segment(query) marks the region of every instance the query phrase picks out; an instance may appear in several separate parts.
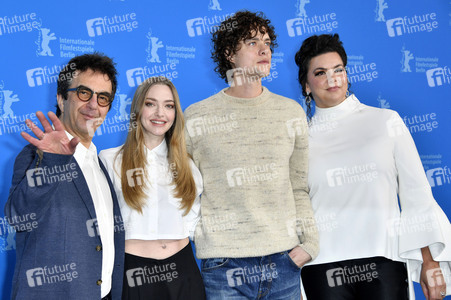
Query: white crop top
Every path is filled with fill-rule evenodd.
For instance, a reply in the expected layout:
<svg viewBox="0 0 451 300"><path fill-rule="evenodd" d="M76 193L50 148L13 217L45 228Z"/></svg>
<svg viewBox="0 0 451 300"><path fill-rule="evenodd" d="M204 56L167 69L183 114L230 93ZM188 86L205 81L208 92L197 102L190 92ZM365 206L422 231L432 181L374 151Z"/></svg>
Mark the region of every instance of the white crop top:
<svg viewBox="0 0 451 300"><path fill-rule="evenodd" d="M203 185L201 173L190 158L190 166L196 186L196 190L197 196L189 213L183 217L184 210L179 209L181 200L180 198L175 198L174 193L175 185L171 185L172 179L172 170L170 170L167 158L168 149L164 139L161 144L155 148L151 150L146 149L146 153L148 162L147 169L148 178L146 193L148 197L144 206L141 214L127 205L122 193L120 172L122 157L121 153L116 160L116 156L122 146L101 151L99 155L107 170L113 183L118 200L125 228L125 239L155 240L162 239L182 239L188 237L193 238L195 228L200 216L200 195L203 190ZM142 170L135 170L127 175L130 184L140 184L144 178Z"/></svg>

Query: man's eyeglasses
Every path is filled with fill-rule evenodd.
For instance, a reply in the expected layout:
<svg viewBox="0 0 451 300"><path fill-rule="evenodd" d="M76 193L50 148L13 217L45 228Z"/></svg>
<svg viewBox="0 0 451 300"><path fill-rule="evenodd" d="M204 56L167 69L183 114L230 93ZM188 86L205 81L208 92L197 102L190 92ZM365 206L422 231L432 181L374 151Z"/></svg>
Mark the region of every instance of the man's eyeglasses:
<svg viewBox="0 0 451 300"><path fill-rule="evenodd" d="M93 92L90 88L83 86L77 86L79 87L69 89L66 91L76 91L78 97L81 101L86 102L90 100L92 98L93 94L97 94L97 102L99 106L105 107L110 105L113 100L112 95L106 92Z"/></svg>

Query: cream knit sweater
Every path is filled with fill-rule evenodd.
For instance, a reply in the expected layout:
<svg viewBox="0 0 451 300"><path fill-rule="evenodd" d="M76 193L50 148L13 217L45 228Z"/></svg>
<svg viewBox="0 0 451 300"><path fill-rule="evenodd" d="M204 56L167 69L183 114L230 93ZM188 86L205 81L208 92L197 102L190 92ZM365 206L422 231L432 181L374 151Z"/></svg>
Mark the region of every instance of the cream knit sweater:
<svg viewBox="0 0 451 300"><path fill-rule="evenodd" d="M308 134L305 114L299 104L292 100L272 93L264 87L262 94L254 98L240 98L229 96L223 91L191 106L185 110L187 149L203 176L204 190L201 199L201 218L196 228L195 235L196 253L198 258L239 257L251 257L268 255L287 250L299 245L315 259L318 252L318 236L308 191L307 175L308 171Z"/></svg>

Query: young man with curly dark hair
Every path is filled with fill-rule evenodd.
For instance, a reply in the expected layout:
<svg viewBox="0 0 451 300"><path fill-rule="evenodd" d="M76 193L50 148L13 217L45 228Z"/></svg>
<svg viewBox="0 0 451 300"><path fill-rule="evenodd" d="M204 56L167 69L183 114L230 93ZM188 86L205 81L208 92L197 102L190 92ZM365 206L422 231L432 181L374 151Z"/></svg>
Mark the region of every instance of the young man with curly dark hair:
<svg viewBox="0 0 451 300"><path fill-rule="evenodd" d="M204 190L201 200L201 219L196 227L195 240L197 256L202 259L201 268L208 299L300 299L300 267L318 254L318 237L308 192L307 174L308 170L308 141L306 117L300 105L295 101L272 93L262 85L262 78L270 74L272 50L276 45L276 35L270 21L261 13L239 11L235 15L224 20L213 35L213 45L212 57L217 64L215 71L231 85L217 94L192 105L186 110L187 148L201 172L204 180Z"/></svg>

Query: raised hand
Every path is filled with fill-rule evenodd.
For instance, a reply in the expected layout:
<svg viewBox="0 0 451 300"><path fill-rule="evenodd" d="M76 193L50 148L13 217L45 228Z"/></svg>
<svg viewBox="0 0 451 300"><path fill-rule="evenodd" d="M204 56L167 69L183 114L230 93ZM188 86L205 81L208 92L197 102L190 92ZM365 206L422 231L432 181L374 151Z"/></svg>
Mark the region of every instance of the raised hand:
<svg viewBox="0 0 451 300"><path fill-rule="evenodd" d="M75 151L76 147L80 141L79 137L74 137L70 142L66 134L64 126L58 118L53 112L49 112L48 115L53 124L54 128L53 129L50 123L42 112L38 111L36 115L44 128L44 132L29 119L25 121L26 125L30 128L37 138L32 137L31 135L25 132L21 132L21 136L30 143L42 151L57 154L72 155Z"/></svg>

